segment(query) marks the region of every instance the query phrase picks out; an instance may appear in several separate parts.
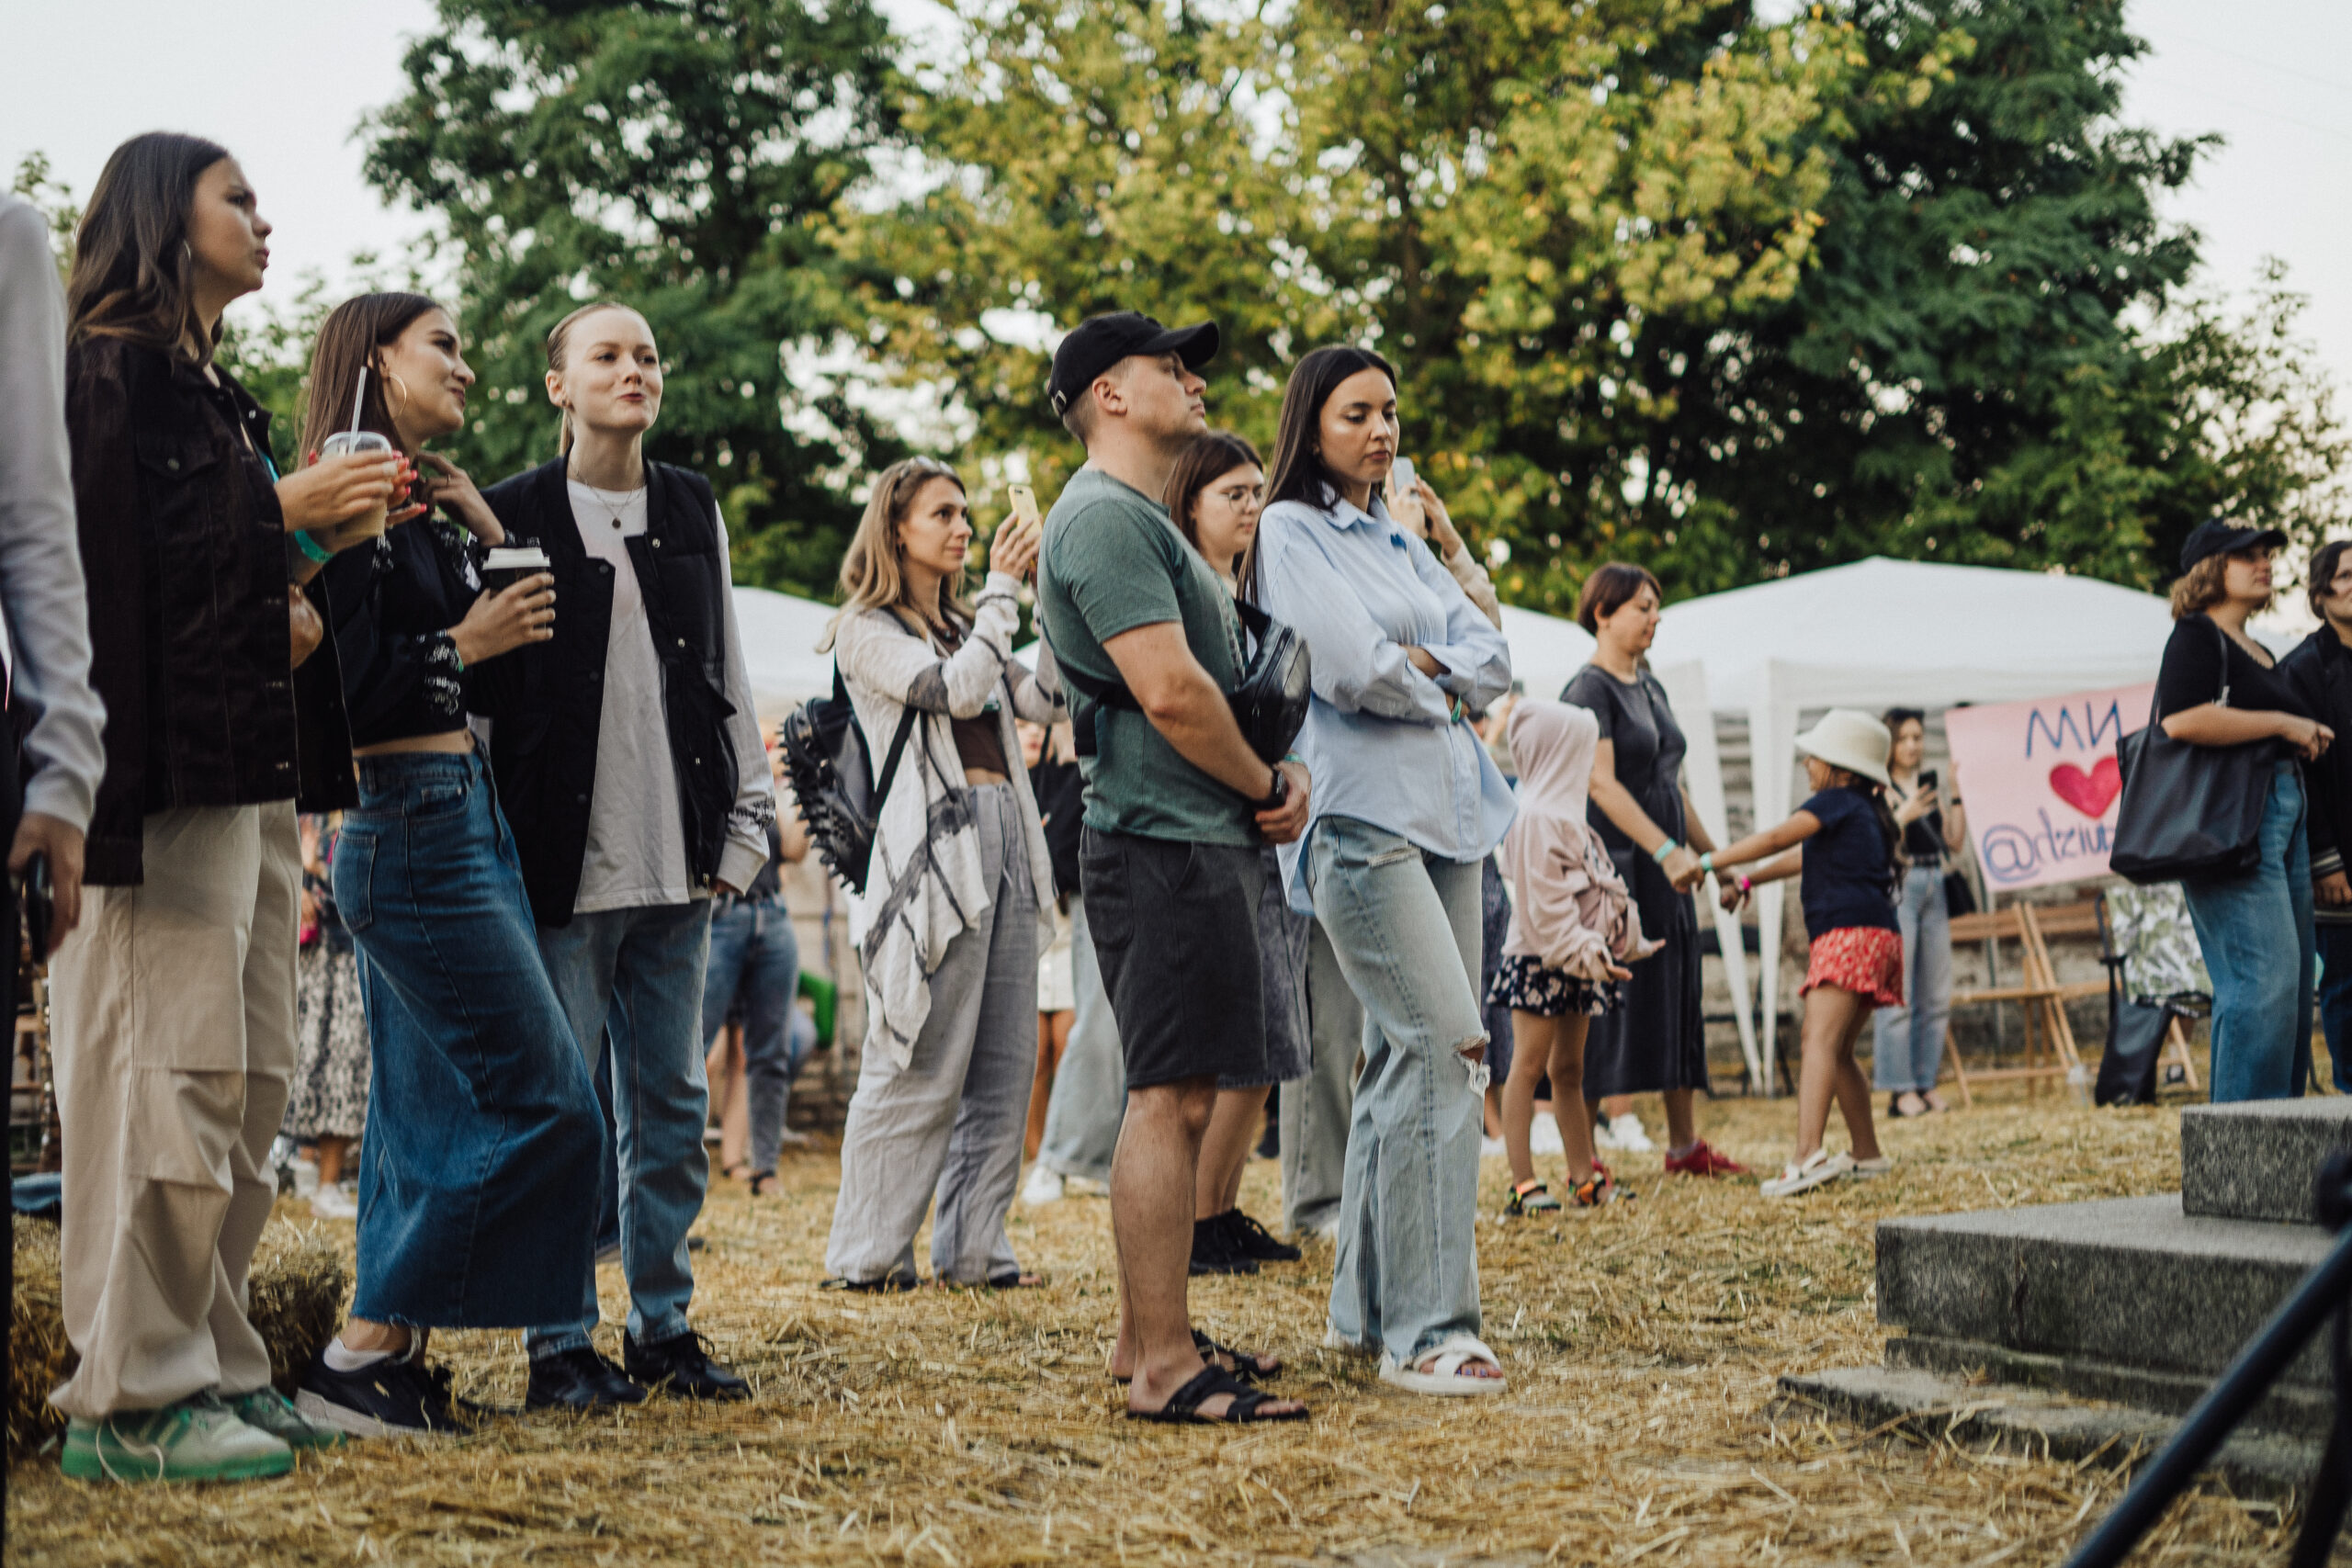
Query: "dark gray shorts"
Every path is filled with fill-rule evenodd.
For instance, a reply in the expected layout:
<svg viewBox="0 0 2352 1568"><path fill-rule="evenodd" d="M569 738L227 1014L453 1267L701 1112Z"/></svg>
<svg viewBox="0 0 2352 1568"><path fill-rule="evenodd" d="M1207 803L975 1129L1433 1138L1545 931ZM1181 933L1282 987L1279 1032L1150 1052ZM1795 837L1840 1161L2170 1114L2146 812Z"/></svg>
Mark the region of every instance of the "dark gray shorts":
<svg viewBox="0 0 2352 1568"><path fill-rule="evenodd" d="M1189 843L1098 831L1090 826L1083 830L1080 852L1081 887L1102 982L1117 1022L1130 1089L1205 1077L1240 1077L1263 1072L1266 1055L1263 985L1258 923L1260 900L1268 894L1259 847Z"/></svg>

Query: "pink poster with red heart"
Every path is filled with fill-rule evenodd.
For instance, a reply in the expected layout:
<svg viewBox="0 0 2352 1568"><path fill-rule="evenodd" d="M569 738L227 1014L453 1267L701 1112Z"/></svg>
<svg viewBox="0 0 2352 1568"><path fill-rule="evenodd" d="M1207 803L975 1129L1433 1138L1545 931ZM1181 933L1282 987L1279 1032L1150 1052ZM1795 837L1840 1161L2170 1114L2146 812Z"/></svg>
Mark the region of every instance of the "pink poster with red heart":
<svg viewBox="0 0 2352 1568"><path fill-rule="evenodd" d="M1946 783L1941 795L1962 800L1985 886L1995 893L2107 875L2120 782L2116 749L2118 739L2147 723L2154 689L2152 682L2026 702L1950 709L1943 717L1956 778Z"/></svg>

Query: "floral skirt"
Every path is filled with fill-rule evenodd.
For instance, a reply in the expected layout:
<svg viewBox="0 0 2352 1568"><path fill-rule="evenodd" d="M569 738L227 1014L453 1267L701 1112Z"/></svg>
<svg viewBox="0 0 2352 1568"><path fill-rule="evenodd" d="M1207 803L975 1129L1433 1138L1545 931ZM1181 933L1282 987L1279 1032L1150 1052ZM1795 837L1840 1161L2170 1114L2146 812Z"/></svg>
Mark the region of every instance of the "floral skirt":
<svg viewBox="0 0 2352 1568"><path fill-rule="evenodd" d="M358 1138L364 1131L371 1072L368 1035L361 999L357 953L350 949L336 951L322 940L300 954L298 987L298 1056L281 1130L298 1143L322 1137Z"/></svg>
<svg viewBox="0 0 2352 1568"><path fill-rule="evenodd" d="M1853 992L1872 1007L1903 1007L1903 945L1899 931L1873 927L1834 929L1812 942L1807 971L1800 989L1801 996L1822 985Z"/></svg>
<svg viewBox="0 0 2352 1568"><path fill-rule="evenodd" d="M1507 1008L1546 1019L1571 1015L1596 1016L1623 1005L1623 984L1615 981L1596 984L1560 969L1546 967L1532 954L1505 955L1486 994L1486 1006Z"/></svg>

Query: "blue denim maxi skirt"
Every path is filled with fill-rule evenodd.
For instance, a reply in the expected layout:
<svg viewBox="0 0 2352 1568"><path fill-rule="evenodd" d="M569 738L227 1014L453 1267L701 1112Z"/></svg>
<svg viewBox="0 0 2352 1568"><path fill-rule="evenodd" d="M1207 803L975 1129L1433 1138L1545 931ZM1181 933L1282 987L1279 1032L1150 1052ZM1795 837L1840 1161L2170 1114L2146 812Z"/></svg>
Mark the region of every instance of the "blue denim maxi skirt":
<svg viewBox="0 0 2352 1568"><path fill-rule="evenodd" d="M606 1139L587 1070L541 962L514 844L480 754L401 753L358 759L360 807L346 814L333 868L335 899L359 951L373 1074L359 1175L356 1317L426 1327L530 1327L576 1317L582 1280L593 1269L594 1200Z"/></svg>

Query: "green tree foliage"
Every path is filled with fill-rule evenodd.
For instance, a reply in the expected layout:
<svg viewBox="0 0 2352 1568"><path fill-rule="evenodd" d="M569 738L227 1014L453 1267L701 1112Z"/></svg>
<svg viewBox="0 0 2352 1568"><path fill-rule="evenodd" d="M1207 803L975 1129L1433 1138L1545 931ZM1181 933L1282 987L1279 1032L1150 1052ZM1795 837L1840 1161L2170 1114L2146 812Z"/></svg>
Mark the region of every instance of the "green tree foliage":
<svg viewBox="0 0 2352 1568"><path fill-rule="evenodd" d="M904 124L941 175L920 201L845 220L849 247L893 285L867 288L885 347L910 378L947 387L978 421L967 449L987 459L1018 450L1048 486L1078 456L1044 410L1037 317L1063 324L1114 305L1223 322L1228 347L1212 373L1212 417L1264 440L1287 367L1317 341L1374 343L1400 362L1408 445L1523 604L1561 608L1593 560L1628 555L1651 563L1679 595L1879 553L2159 580L2187 527L2216 510L2277 521L2308 540L2341 516L2342 434L2275 276L2244 318L2186 292L2196 237L2158 222L2155 199L2188 178L2199 147L2119 125L2120 73L2142 51L2115 0L1839 0L1781 26L1760 25L1747 5L1679 0L1466 0L1444 6L1347 0L1301 6L1148 0L961 0L962 56L909 89Z"/></svg>
<svg viewBox="0 0 2352 1568"><path fill-rule="evenodd" d="M460 310L483 387L460 453L485 479L553 457L556 422L540 389L547 332L587 299L616 297L637 306L652 324L669 371L664 407L648 452L711 477L734 531L738 579L800 589L829 586L855 514L835 473L895 456L892 436L842 395L809 400L786 382L786 354L834 344L854 321L847 267L827 235L828 216L866 176L893 135L889 32L869 0L438 0L439 28L414 42L404 58L408 92L368 122L368 173L389 194L437 215L456 262Z"/></svg>

